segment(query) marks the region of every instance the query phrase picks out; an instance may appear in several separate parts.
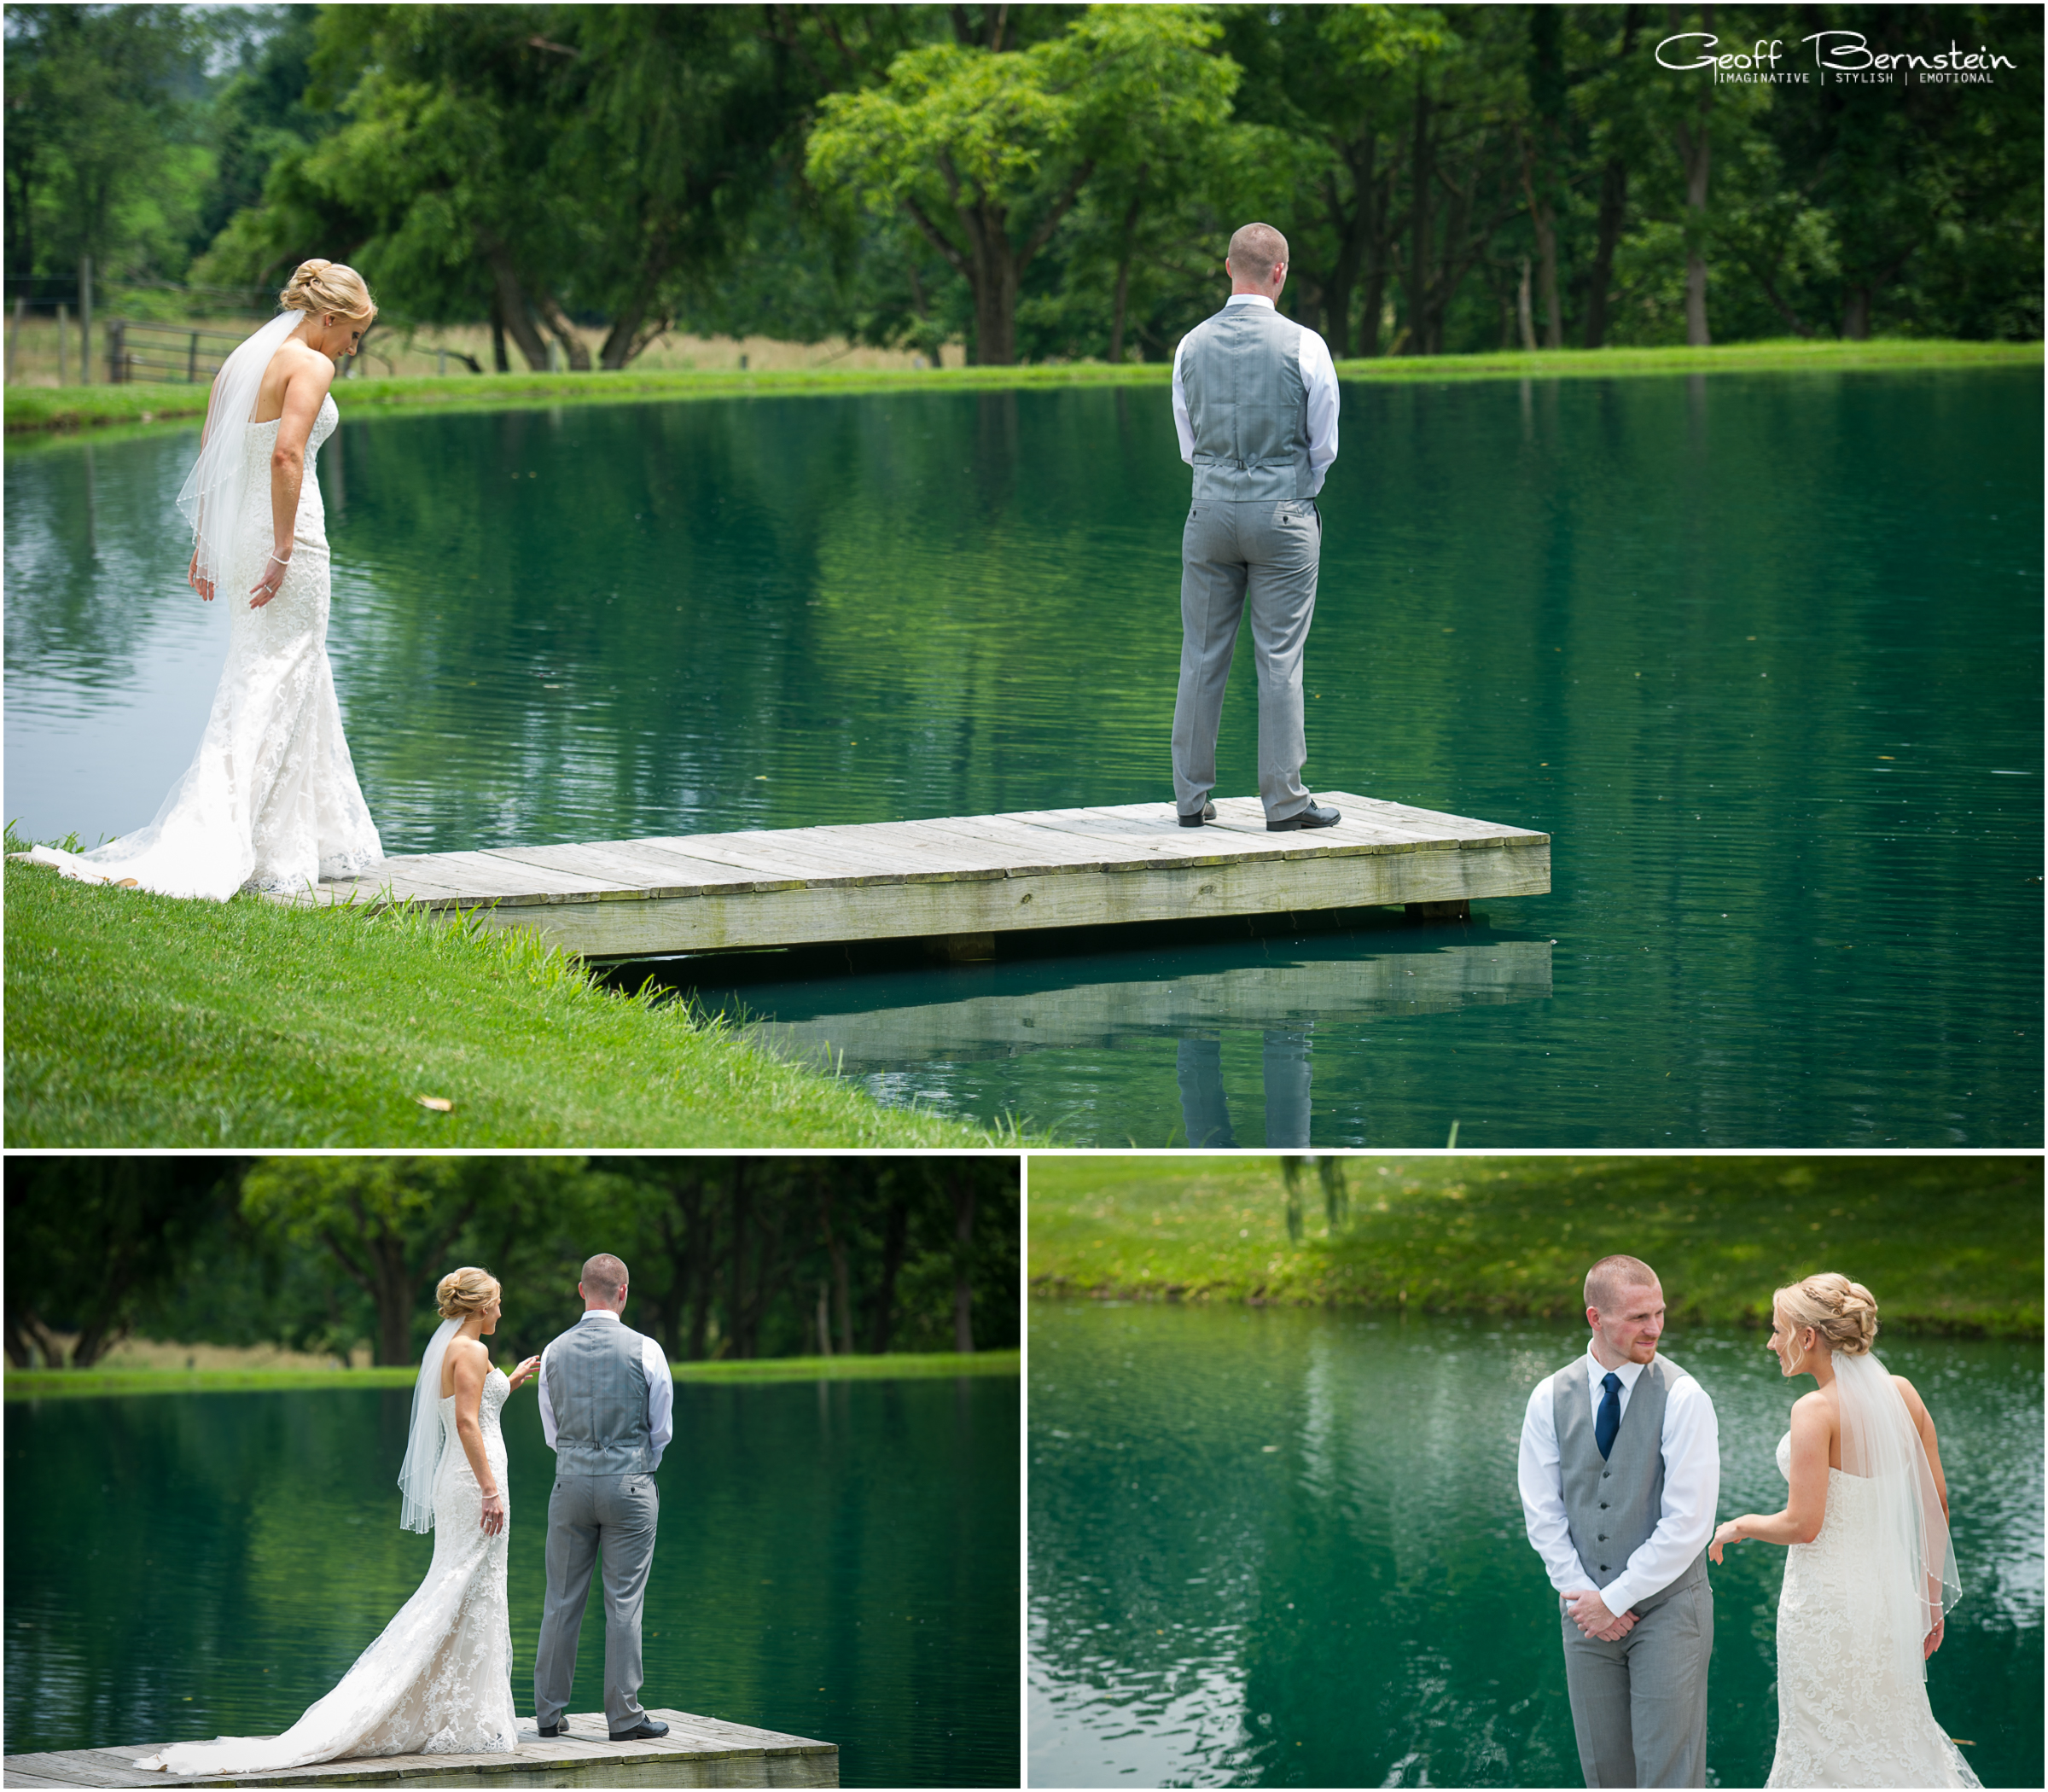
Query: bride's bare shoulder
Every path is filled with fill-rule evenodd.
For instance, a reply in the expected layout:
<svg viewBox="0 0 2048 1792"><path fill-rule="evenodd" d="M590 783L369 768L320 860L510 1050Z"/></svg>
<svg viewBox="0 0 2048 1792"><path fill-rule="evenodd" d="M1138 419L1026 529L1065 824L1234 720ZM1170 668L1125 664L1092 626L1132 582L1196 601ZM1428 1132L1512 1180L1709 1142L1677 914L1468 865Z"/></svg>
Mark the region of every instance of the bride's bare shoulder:
<svg viewBox="0 0 2048 1792"><path fill-rule="evenodd" d="M1926 1416L1924 1404L1911 1382L1905 1376L1894 1374L1891 1378L1908 1411L1917 1424Z"/></svg>

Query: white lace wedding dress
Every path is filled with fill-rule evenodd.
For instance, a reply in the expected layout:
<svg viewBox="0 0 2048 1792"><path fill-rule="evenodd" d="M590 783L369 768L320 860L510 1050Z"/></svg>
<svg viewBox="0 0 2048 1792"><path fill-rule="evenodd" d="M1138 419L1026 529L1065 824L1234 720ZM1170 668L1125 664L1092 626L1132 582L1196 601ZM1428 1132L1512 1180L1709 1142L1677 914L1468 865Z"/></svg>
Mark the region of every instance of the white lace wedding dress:
<svg viewBox="0 0 2048 1792"><path fill-rule="evenodd" d="M1885 1575L1912 1571L1877 1531L1871 1482L1830 1468L1824 1523L1813 1543L1789 1546L1777 1620L1779 1721L1775 1757L1766 1784L1771 1787L1978 1787L1981 1783L1932 1713L1923 1675L1897 1684L1885 1664L1899 1657L1873 1634L1883 1609L1877 1589ZM1777 1446L1777 1466L1789 1482L1790 1432Z"/></svg>
<svg viewBox="0 0 2048 1792"><path fill-rule="evenodd" d="M508 1525L493 1538L481 1531L482 1491L455 1431L455 1399L439 1401L444 1441L433 1490L434 1548L431 1566L420 1587L339 1683L282 1735L174 1745L133 1765L178 1774L265 1773L336 1759L418 1754L507 1754L516 1746L517 1725L510 1684L511 1654L507 1595ZM503 1371L492 1370L482 1389L480 1419L486 1455L510 1510L500 1412L511 1388Z"/></svg>
<svg viewBox="0 0 2048 1792"><path fill-rule="evenodd" d="M330 596L330 567L320 487L313 472L317 451L338 425L338 413L330 395L323 399L309 439L289 565L277 593L262 608L252 607L249 593L262 573L274 540L269 468L280 420L247 426L244 441L246 497L235 531L229 575L217 589L230 615L229 652L198 753L149 825L81 855L39 846L26 856L87 881L135 883L163 894L224 899L246 887L274 893L305 890L322 878L352 876L382 857L380 841L359 788L343 731L326 645Z"/></svg>

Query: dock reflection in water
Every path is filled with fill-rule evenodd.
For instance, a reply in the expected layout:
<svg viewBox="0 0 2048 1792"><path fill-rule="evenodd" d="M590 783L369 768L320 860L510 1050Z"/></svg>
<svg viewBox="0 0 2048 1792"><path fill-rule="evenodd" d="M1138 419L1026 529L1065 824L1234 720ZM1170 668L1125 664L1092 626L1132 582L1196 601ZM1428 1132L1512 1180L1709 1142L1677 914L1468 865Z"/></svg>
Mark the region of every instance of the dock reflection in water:
<svg viewBox="0 0 2048 1792"><path fill-rule="evenodd" d="M1341 1077L1319 1103L1311 1097L1317 1034L1355 1058L1359 1025L1549 998L1551 993L1551 942L1492 936L1483 926L1421 928L1382 924L1349 932L1249 940L1155 945L969 966L899 965L832 975L817 953L818 980L717 984L719 960L621 966L615 980L630 988L651 974L782 1055L864 1080L881 1098L982 1114L990 1068L1007 1067L1019 1098L1009 1111L1033 1127L1050 1129L1061 1143L1295 1146L1355 1142L1371 1120ZM1226 1075L1243 1049L1255 1049L1264 1130L1248 1123L1258 1103L1241 1093L1234 1120ZM745 964L763 970L776 962L765 955Z"/></svg>

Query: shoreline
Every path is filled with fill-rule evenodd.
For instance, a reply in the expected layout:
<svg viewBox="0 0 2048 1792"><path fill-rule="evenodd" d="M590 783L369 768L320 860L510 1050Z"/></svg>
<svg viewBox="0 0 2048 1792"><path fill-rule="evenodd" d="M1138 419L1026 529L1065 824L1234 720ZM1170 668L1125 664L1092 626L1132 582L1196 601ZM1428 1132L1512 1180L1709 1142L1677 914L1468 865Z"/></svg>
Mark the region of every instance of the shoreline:
<svg viewBox="0 0 2048 1792"><path fill-rule="evenodd" d="M1767 1322L1772 1289L1822 1270L1842 1270L1876 1295L1882 1334L2041 1339L2042 1161L2033 1153L1948 1157L1814 1156L1480 1155L1458 1153L1347 1160L1347 1218L1330 1228L1314 1175L1303 1178L1300 1236L1289 1238L1278 1158L1039 1158L1033 1163L1027 1287L1033 1300L1091 1299L1543 1319L1575 1318L1586 1265L1611 1251L1639 1256L1660 1271L1673 1322L1760 1326Z"/></svg>
<svg viewBox="0 0 2048 1792"><path fill-rule="evenodd" d="M1262 1296L1229 1290L1153 1285L1077 1287L1057 1277L1033 1277L1027 1287L1030 1300L1051 1303L1150 1304L1327 1311L1434 1318L1477 1318L1513 1320L1578 1321L1574 1308L1555 1305L1524 1305L1475 1300L1467 1303L1423 1304L1344 1295ZM1949 1316L1908 1312L1882 1318L1883 1331L1894 1336L1982 1338L2040 1341L2045 1335L2041 1321L2024 1316ZM1673 1314L1673 1324L1729 1325L1760 1334L1768 1329L1768 1316L1753 1312L1704 1312L1681 1306Z"/></svg>
<svg viewBox="0 0 2048 1792"><path fill-rule="evenodd" d="M697 1147L1018 1149L1025 1137L879 1103L864 1087L768 1052L731 1027L602 986L589 968L524 931L444 922L408 904L384 911L292 906L245 895L218 904L68 881L46 868L9 863L5 868L6 1120L10 1146L261 1149Z"/></svg>
<svg viewBox="0 0 2048 1792"><path fill-rule="evenodd" d="M992 392L1087 387L1141 388L1168 384L1171 365L1162 362L1119 366L1095 364L919 369L621 370L614 373L517 373L337 381L336 402L371 415L410 412L443 415L589 404L662 403L736 397L857 396L899 392ZM1713 372L1859 372L2043 365L2044 344L1893 339L1859 342L1809 342L1795 339L1708 347L1606 348L1344 360L1335 364L1340 383L1439 383L1482 381L1662 376ZM9 437L64 437L117 428L123 433L184 425L203 415L209 387L201 385L140 383L125 386L15 387L6 391L5 428Z"/></svg>
<svg viewBox="0 0 2048 1792"><path fill-rule="evenodd" d="M413 1366L307 1370L22 1370L9 1367L1 1383L5 1400L96 1398L135 1394L294 1391L329 1388L411 1388L417 1376ZM678 1383L760 1384L850 1380L930 1379L968 1376L1015 1376L1021 1373L1021 1350L972 1353L912 1353L829 1358L802 1357L669 1364L672 1375Z"/></svg>

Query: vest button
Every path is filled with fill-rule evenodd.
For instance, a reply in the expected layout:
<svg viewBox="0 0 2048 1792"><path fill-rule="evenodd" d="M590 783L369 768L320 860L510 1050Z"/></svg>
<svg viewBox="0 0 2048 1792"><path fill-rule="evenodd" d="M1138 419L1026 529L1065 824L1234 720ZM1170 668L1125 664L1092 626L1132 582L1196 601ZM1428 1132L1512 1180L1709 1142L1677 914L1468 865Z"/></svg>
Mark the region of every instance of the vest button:
<svg viewBox="0 0 2048 1792"><path fill-rule="evenodd" d="M1608 1503L1603 1501L1600 1504L1600 1510L1608 1510Z"/></svg>

